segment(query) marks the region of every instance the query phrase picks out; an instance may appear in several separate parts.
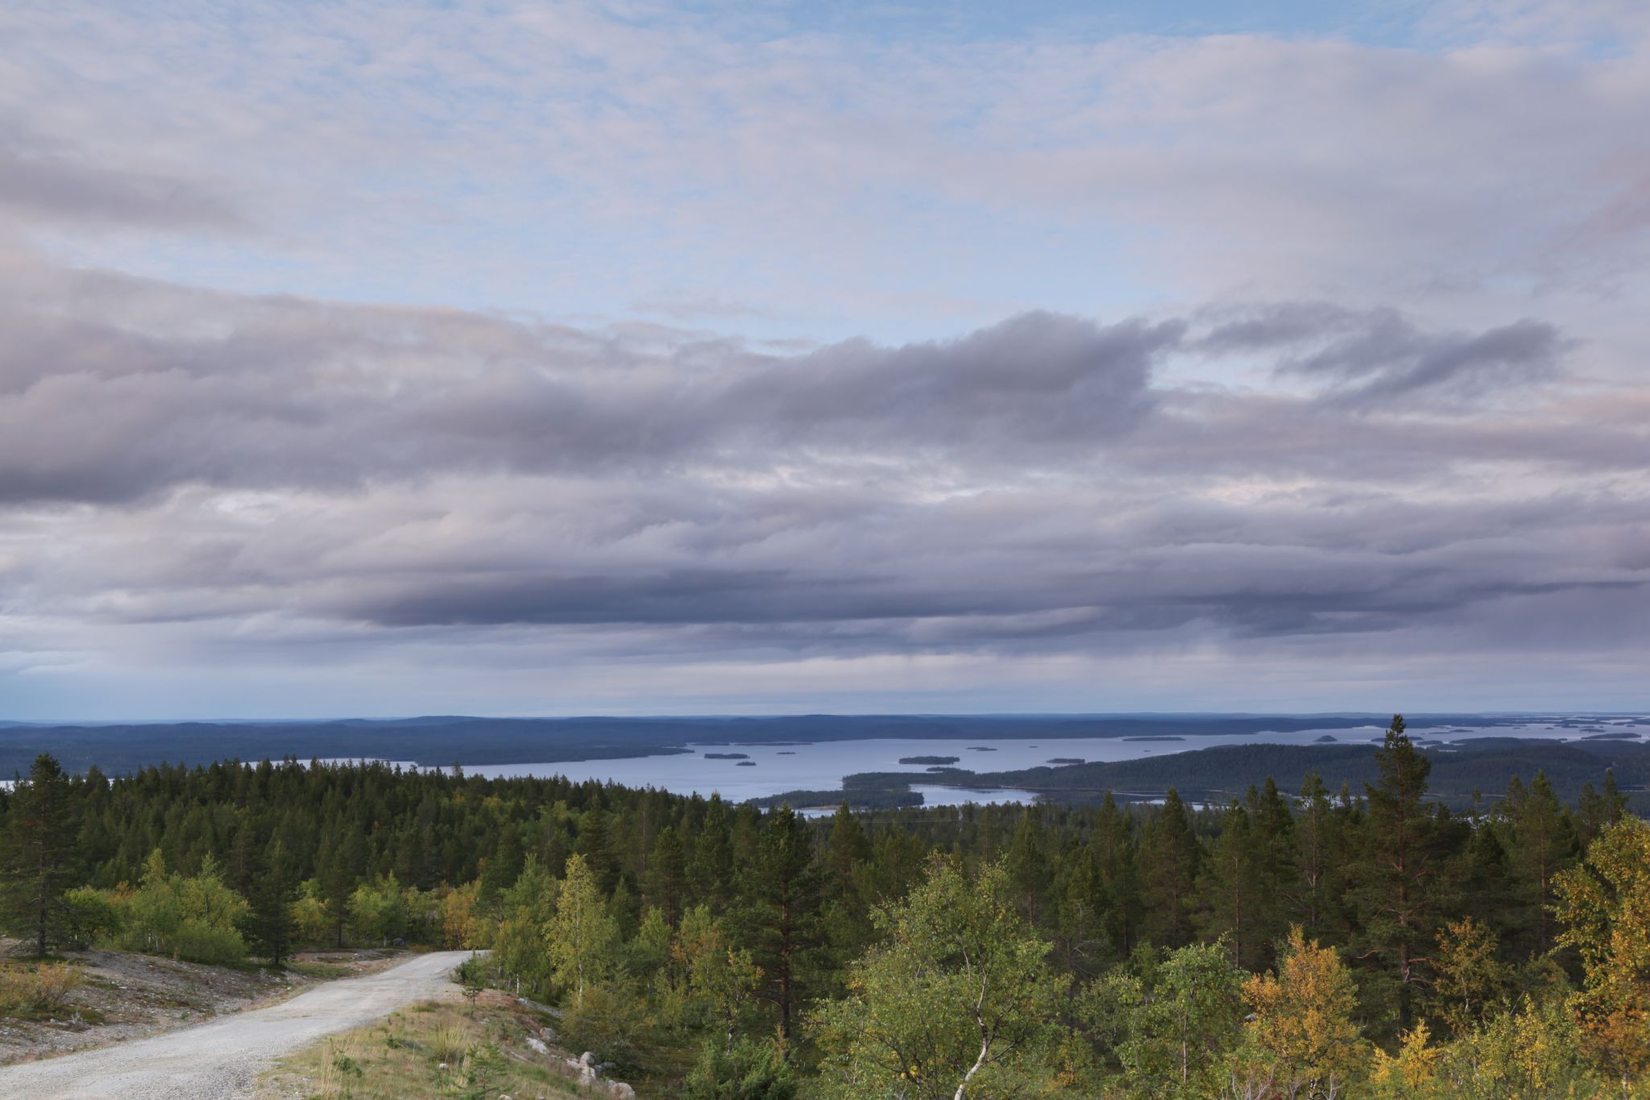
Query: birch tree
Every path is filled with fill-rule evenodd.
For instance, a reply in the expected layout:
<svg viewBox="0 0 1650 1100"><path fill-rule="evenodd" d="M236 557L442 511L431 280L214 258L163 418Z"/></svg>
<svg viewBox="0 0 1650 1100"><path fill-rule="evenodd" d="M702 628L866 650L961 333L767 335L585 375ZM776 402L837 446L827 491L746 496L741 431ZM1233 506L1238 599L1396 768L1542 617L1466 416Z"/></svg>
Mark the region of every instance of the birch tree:
<svg viewBox="0 0 1650 1100"><path fill-rule="evenodd" d="M582 855L575 854L566 861L564 878L560 884L554 912L545 929L552 972L557 983L570 994L571 1008L581 1008L589 986L605 976L611 964L617 930L599 890L594 873Z"/></svg>
<svg viewBox="0 0 1650 1100"><path fill-rule="evenodd" d="M1017 911L1006 871L1000 863L987 865L972 879L955 860L938 855L929 861L926 878L903 903L874 915L885 940L850 966L847 997L824 1006L817 1019L826 1096L907 1100L960 1100L1051 1091L1058 1085L1059 1004L1063 987L1045 963L1051 945L1038 937Z"/></svg>

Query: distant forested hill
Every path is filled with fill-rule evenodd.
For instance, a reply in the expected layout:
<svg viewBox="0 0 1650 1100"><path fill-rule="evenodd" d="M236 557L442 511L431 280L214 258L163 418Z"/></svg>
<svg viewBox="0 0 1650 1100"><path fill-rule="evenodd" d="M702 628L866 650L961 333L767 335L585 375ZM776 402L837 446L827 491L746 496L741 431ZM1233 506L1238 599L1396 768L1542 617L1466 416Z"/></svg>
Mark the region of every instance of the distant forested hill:
<svg viewBox="0 0 1650 1100"><path fill-rule="evenodd" d="M993 772L935 769L922 776L890 772L860 773L845 777L843 793L825 791L789 792L764 801L770 804L828 804L846 795L852 804L883 807L919 803L907 794L911 783L968 788L1010 788L1035 792L1044 801L1077 806L1099 804L1109 792L1121 798L1157 799L1173 787L1186 800L1223 804L1271 778L1285 791L1298 791L1309 774L1317 774L1332 791L1347 783L1356 794L1377 775L1370 744L1350 744L1301 746L1266 744L1219 746L1119 762L1055 766ZM1560 799L1579 800L1585 787L1601 785L1608 770L1635 806L1650 810L1650 744L1616 740L1571 741L1486 737L1424 751L1432 763L1430 796L1457 808L1468 808L1480 794L1496 798L1515 776L1526 781L1543 772Z"/></svg>
<svg viewBox="0 0 1650 1100"><path fill-rule="evenodd" d="M1305 746L1256 744L1218 747L1114 763L1048 767L979 775L978 781L991 785L1035 790L1061 802L1098 802L1108 790L1159 796L1171 786L1196 800L1220 801L1241 796L1248 787L1272 778L1285 790L1298 790L1309 773L1316 773L1334 790L1346 781L1356 790L1377 777L1374 757L1368 744ZM1634 790L1650 784L1650 744L1614 741L1555 742L1535 739L1487 738L1462 741L1449 748L1425 750L1432 763L1430 794L1457 807L1471 803L1475 792L1498 795L1515 775L1527 780L1539 771L1544 772L1559 797L1573 802L1586 784L1599 785L1607 769L1613 769L1619 786Z"/></svg>
<svg viewBox="0 0 1650 1100"><path fill-rule="evenodd" d="M389 720L347 720L316 722L199 722L110 725L0 725L0 776L26 771L36 755L49 751L71 772L82 772L94 762L106 772L116 774L159 762L205 763L225 759L381 758L428 765L530 763L643 756L682 750L688 744L809 742L880 738L943 739L1050 739L1093 737L1236 735L1312 729L1348 729L1384 723L1385 717L1362 715L1269 716L1241 715L1054 716L861 716L809 715L780 717L542 718L509 719L439 716ZM1416 715L1415 724L1498 725L1519 719L1474 715Z"/></svg>

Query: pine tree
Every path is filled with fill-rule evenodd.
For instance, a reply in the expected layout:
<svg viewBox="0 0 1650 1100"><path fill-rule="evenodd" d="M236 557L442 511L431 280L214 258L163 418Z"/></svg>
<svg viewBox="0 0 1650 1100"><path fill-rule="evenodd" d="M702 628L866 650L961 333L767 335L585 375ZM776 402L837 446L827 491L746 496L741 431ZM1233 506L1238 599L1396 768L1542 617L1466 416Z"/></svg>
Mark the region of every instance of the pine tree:
<svg viewBox="0 0 1650 1100"><path fill-rule="evenodd" d="M63 923L63 895L77 880L75 839L77 831L71 815L72 784L55 759L47 753L36 757L28 777L18 781L12 794L0 851L4 909L8 925L34 942L36 954L44 956Z"/></svg>
<svg viewBox="0 0 1650 1100"><path fill-rule="evenodd" d="M1063 969L1091 977L1110 953L1111 947L1105 928L1106 897L1093 847L1072 839L1057 861L1058 873L1053 892L1058 901L1055 914L1056 957Z"/></svg>
<svg viewBox="0 0 1650 1100"><path fill-rule="evenodd" d="M619 869L613 850L612 823L607 813L600 808L592 808L579 817L575 851L583 856L601 891L605 894L611 892L618 879Z"/></svg>

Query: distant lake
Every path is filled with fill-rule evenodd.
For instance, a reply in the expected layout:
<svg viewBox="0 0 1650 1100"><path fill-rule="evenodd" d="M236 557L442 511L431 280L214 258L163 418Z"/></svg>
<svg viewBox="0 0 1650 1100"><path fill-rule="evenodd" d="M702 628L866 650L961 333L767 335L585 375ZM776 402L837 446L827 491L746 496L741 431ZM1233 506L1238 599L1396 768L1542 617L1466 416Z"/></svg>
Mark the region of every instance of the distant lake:
<svg viewBox="0 0 1650 1100"><path fill-rule="evenodd" d="M656 787L680 794L719 795L732 803L793 791L838 789L845 775L861 772L897 772L911 775L927 806L1032 801L1027 791L996 789L974 791L919 782L932 774L923 765L901 765L901 756L958 756L957 768L980 772L1010 771L1050 764L1051 759L1111 762L1167 755L1221 745L1262 743L1296 745L1331 744L1371 744L1383 738L1384 726L1371 726L1233 735L1189 735L1180 740L1128 738L1045 738L1033 742L1011 739L876 739L797 743L695 745L687 752L627 758L543 763L463 765L466 773L498 778L564 776L575 781L609 781L633 787ZM1452 742L1484 736L1565 739L1578 739L1604 731L1634 732L1645 728L1606 719L1580 724L1541 721L1493 727L1409 727L1410 736L1432 748L1446 748ZM743 754L752 766L739 766L748 761L726 758L731 753Z"/></svg>

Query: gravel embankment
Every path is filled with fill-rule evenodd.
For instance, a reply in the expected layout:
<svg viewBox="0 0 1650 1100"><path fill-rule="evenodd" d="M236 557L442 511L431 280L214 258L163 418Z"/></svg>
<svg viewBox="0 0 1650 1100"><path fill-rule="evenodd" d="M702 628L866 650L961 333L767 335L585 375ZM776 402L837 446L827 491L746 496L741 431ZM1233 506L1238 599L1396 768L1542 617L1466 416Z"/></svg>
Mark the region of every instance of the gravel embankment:
<svg viewBox="0 0 1650 1100"><path fill-rule="evenodd" d="M112 1047L0 1069L0 1096L28 1097L32 1100L220 1100L251 1095L258 1075L277 1058L330 1034L368 1024L409 1003L458 995L448 975L471 952L433 952L372 976L329 982L275 1005L220 1018L212 1022Z"/></svg>

